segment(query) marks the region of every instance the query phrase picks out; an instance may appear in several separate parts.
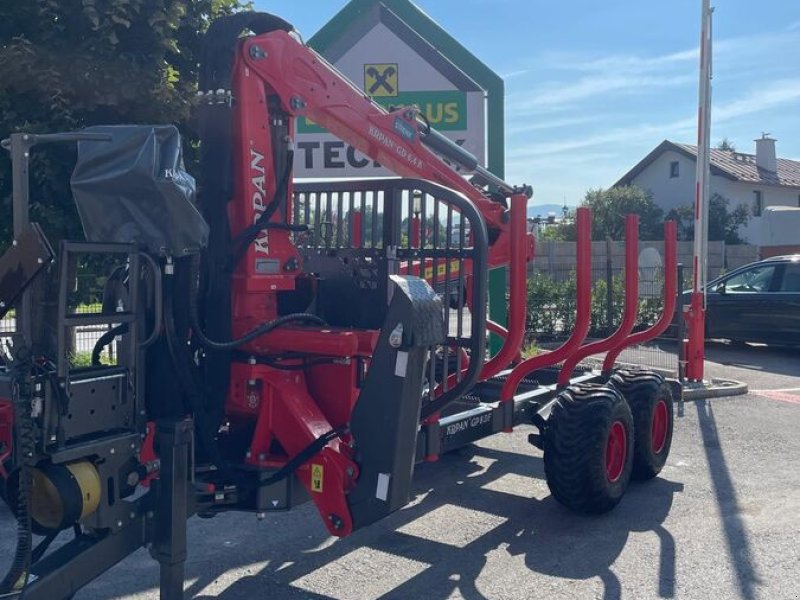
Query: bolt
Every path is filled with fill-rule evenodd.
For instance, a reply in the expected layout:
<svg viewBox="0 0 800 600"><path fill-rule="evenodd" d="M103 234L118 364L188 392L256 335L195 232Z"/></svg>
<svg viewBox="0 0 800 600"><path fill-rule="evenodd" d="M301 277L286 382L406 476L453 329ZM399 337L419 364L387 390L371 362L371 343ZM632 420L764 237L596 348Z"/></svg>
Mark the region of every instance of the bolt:
<svg viewBox="0 0 800 600"><path fill-rule="evenodd" d="M246 454L246 458L250 459L252 455L250 451L247 451Z"/></svg>
<svg viewBox="0 0 800 600"><path fill-rule="evenodd" d="M262 521L267 517L266 512L257 512L256 515L257 520Z"/></svg>
<svg viewBox="0 0 800 600"><path fill-rule="evenodd" d="M0 301L0 308L4 308L6 305L4 301Z"/></svg>
<svg viewBox="0 0 800 600"><path fill-rule="evenodd" d="M12 244L13 246L17 246L18 245L18 241L16 239L12 241Z"/></svg>
<svg viewBox="0 0 800 600"><path fill-rule="evenodd" d="M266 459L266 455L264 454L259 454L258 456L258 460L261 461L265 461Z"/></svg>
<svg viewBox="0 0 800 600"><path fill-rule="evenodd" d="M132 450L135 449L135 444L133 441L130 445L130 447Z"/></svg>
<svg viewBox="0 0 800 600"><path fill-rule="evenodd" d="M117 523L116 522L118 528L121 528L123 526L123 522L120 520L118 520Z"/></svg>
<svg viewBox="0 0 800 600"><path fill-rule="evenodd" d="M249 51L250 57L256 60L260 60L267 57L267 53L259 46L255 44L251 46Z"/></svg>
<svg viewBox="0 0 800 600"><path fill-rule="evenodd" d="M136 517L136 513L132 511L129 516L130 516L131 519L135 519Z"/></svg>
<svg viewBox="0 0 800 600"><path fill-rule="evenodd" d="M343 522L341 518L337 515L333 514L329 514L329 519L333 526L334 530L339 530L343 528Z"/></svg>
<svg viewBox="0 0 800 600"><path fill-rule="evenodd" d="M355 473L353 467L347 467L346 472L347 476L349 477L353 477Z"/></svg>
<svg viewBox="0 0 800 600"><path fill-rule="evenodd" d="M112 447L109 451L110 454L113 455L114 455L116 451L115 448Z"/></svg>
<svg viewBox="0 0 800 600"><path fill-rule="evenodd" d="M302 98L298 96L293 96L290 101L290 105L293 110L299 110L305 108L306 104Z"/></svg>
<svg viewBox="0 0 800 600"><path fill-rule="evenodd" d="M39 264L43 264L44 262L44 260L40 257L41 258L37 258L37 263Z"/></svg>

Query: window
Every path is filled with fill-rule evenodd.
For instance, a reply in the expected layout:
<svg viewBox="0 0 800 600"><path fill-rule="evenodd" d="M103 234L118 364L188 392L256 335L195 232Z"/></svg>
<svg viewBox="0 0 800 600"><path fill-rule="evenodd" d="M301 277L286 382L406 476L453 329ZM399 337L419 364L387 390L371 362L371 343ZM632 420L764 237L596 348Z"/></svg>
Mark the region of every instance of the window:
<svg viewBox="0 0 800 600"><path fill-rule="evenodd" d="M781 286L779 292L800 293L800 263L791 263L786 265Z"/></svg>
<svg viewBox="0 0 800 600"><path fill-rule="evenodd" d="M677 161L672 161L670 164L670 178L675 178L679 177L679 162Z"/></svg>
<svg viewBox="0 0 800 600"><path fill-rule="evenodd" d="M726 293L759 293L768 292L775 272L775 265L752 268L731 277L724 282L724 288Z"/></svg>
<svg viewBox="0 0 800 600"><path fill-rule="evenodd" d="M752 210L752 214L756 217L760 217L762 213L763 205L763 199L762 192L758 190L753 191L754 196L754 200Z"/></svg>

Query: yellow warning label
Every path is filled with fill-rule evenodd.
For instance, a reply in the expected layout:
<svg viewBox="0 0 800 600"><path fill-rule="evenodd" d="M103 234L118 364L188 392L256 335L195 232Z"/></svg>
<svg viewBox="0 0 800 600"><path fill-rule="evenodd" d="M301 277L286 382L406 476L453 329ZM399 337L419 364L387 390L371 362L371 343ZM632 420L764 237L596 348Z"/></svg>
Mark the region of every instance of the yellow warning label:
<svg viewBox="0 0 800 600"><path fill-rule="evenodd" d="M364 88L368 95L378 97L397 96L399 91L398 84L398 66L395 62L391 64L364 64Z"/></svg>
<svg viewBox="0 0 800 600"><path fill-rule="evenodd" d="M450 262L451 266L450 271L450 277L457 277L459 273L458 261L454 260ZM441 264L437 265L437 278L446 276L447 272L447 266L445 262ZM431 279L433 276L433 266L425 267L424 275L425 279Z"/></svg>
<svg viewBox="0 0 800 600"><path fill-rule="evenodd" d="M323 465L317 464L311 464L311 490L315 492L321 493L323 490L323 478L324 470Z"/></svg>

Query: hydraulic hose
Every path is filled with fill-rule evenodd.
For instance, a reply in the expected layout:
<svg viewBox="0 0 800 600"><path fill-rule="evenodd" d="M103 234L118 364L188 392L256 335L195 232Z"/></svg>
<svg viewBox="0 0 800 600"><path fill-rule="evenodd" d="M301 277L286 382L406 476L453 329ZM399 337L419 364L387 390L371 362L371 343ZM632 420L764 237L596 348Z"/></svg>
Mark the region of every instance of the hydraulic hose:
<svg viewBox="0 0 800 600"><path fill-rule="evenodd" d="M91 361L92 366L101 366L101 356L103 349L111 343L115 338L128 332L129 326L127 322L114 327L99 337L92 350Z"/></svg>
<svg viewBox="0 0 800 600"><path fill-rule="evenodd" d="M205 348L216 350L231 350L247 343L267 333L293 322L305 322L323 326L328 324L318 316L308 313L294 313L282 316L258 326L242 336L233 340L225 341L212 340L204 332L200 322L198 302L199 290L199 262L193 258L192 265L192 279L194 288L189 296L189 308L193 334Z"/></svg>
<svg viewBox="0 0 800 600"><path fill-rule="evenodd" d="M168 275L164 289L164 330L168 351L181 387L188 398L195 421L198 440L212 462L219 468L224 470L225 464L220 453L215 439L216 429L209 424L205 399L196 382L190 367L191 361L185 341L179 338L174 320L175 308L174 298L175 294L175 275Z"/></svg>
<svg viewBox="0 0 800 600"><path fill-rule="evenodd" d="M17 543L13 561L6 575L0 583L0 597L17 594L26 586L30 570L32 549L32 527L30 509L30 496L32 484L32 474L29 462L35 450L34 426L30 414L30 406L29 399L19 392L19 381L15 380L12 387L15 424L18 442L16 450L20 466L19 471L15 514L17 522Z"/></svg>

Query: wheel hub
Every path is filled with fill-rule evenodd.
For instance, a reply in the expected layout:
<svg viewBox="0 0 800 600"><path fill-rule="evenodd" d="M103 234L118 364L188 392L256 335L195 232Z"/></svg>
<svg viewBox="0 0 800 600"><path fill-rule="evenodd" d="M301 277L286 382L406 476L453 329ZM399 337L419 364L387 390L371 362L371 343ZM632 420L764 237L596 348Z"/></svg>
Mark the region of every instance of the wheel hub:
<svg viewBox="0 0 800 600"><path fill-rule="evenodd" d="M651 428L651 443L653 453L658 454L663 450L666 443L669 421L667 404L663 399L659 399L654 407Z"/></svg>
<svg viewBox="0 0 800 600"><path fill-rule="evenodd" d="M621 476L624 469L625 461L627 454L627 436L625 428L621 421L615 421L612 426L609 432L606 449L606 467L607 477L610 482L616 482Z"/></svg>

